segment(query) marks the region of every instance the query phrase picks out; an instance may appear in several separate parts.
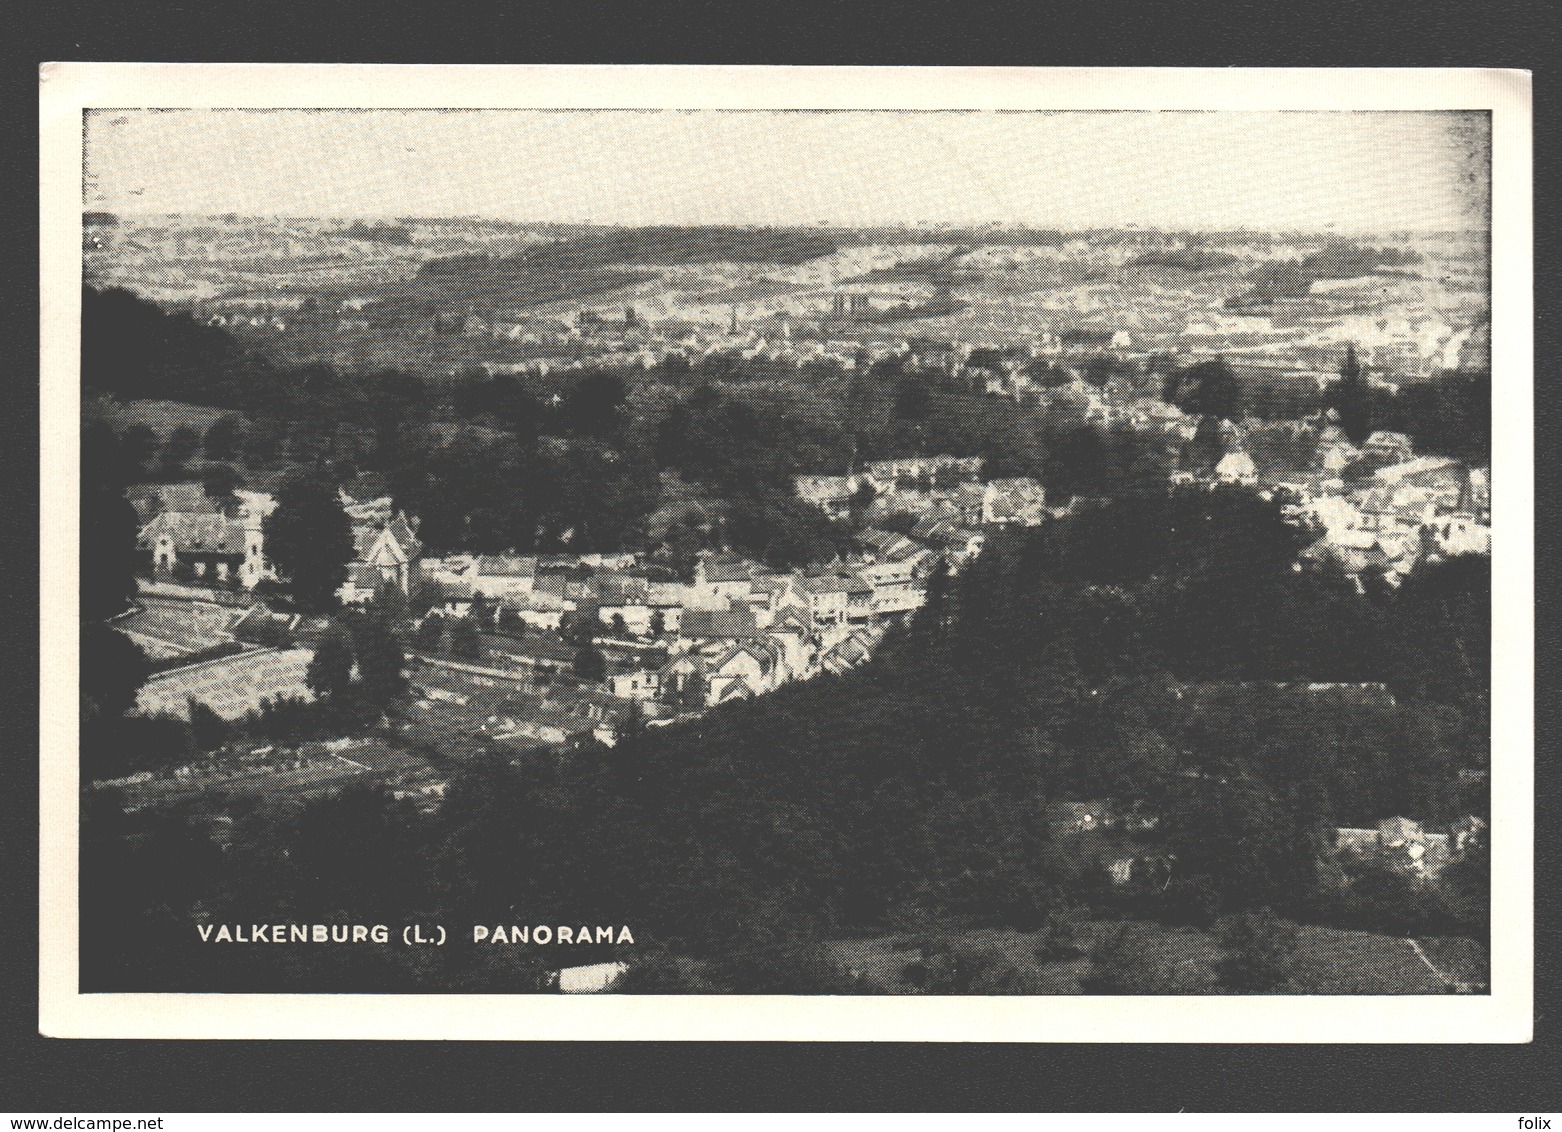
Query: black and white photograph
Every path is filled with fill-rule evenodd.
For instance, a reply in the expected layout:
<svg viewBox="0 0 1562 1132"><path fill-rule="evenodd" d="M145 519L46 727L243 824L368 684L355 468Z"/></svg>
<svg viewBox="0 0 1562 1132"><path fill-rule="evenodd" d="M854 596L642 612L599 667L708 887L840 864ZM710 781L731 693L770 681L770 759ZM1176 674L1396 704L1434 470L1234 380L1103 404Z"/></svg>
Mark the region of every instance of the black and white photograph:
<svg viewBox="0 0 1562 1132"><path fill-rule="evenodd" d="M353 995L364 1021L425 1017L461 1035L464 1003L487 1003L484 1025L584 1037L620 1006L634 1035L880 1036L1103 1037L1400 1040L1424 1019L1429 1040L1523 1040L1529 1029L1530 803L1528 214L1504 217L1502 156L1528 158L1528 78L1488 71L1285 93L1279 77L1210 76L1215 94L1125 71L1076 88L1046 72L834 74L834 99L778 68L640 77L532 67L504 97L367 66L289 85L148 70L128 89L68 69L52 152L69 158L46 206L45 377L45 632L65 643L45 666L45 916L62 1034L207 1036L200 1014L274 997L317 1019L332 996Z"/></svg>

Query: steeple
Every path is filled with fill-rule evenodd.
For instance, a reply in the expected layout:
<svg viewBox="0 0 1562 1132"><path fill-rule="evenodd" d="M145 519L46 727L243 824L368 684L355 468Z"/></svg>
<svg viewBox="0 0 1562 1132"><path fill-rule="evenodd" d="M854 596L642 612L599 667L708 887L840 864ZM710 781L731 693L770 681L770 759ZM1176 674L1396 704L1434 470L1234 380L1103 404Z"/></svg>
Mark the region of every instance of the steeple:
<svg viewBox="0 0 1562 1132"><path fill-rule="evenodd" d="M1357 356L1354 343L1348 343L1346 355L1339 372L1343 380L1353 381L1361 376L1361 368Z"/></svg>

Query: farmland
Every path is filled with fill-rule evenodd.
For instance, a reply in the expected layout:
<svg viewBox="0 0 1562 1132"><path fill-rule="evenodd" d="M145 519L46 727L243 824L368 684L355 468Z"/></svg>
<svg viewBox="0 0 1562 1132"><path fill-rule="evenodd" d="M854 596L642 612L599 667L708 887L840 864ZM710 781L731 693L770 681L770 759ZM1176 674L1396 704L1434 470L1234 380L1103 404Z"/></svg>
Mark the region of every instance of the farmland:
<svg viewBox="0 0 1562 1132"><path fill-rule="evenodd" d="M419 784L434 777L427 763L416 755L372 739L283 746L245 746L222 750L200 761L156 774L144 773L118 784L131 810L249 795L273 800L304 797L348 786L373 784L388 787Z"/></svg>
<svg viewBox="0 0 1562 1132"><path fill-rule="evenodd" d="M205 406L162 400L137 400L116 408L113 415L116 427L125 428L143 425L164 439L178 428L184 427L203 433L217 420L226 415L226 411Z"/></svg>
<svg viewBox="0 0 1562 1132"><path fill-rule="evenodd" d="M116 622L117 627L128 634L151 655L158 658L198 653L232 640L231 627L245 611L193 602L161 599L143 595L139 600L140 609Z"/></svg>
<svg viewBox="0 0 1562 1132"><path fill-rule="evenodd" d="M304 680L305 671L313 654L309 649L297 648L283 651L262 650L206 662L175 670L149 680L138 693L137 707L146 714L165 713L183 717L188 714L188 700L192 698L206 704L224 719L237 719L258 708L264 699L291 698L312 698Z"/></svg>

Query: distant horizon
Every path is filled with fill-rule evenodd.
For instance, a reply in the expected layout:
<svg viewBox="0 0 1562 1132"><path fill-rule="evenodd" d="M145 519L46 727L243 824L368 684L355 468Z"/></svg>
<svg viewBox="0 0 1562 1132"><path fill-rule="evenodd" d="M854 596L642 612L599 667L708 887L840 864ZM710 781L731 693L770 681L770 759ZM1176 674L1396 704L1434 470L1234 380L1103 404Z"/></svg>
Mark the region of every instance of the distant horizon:
<svg viewBox="0 0 1562 1132"><path fill-rule="evenodd" d="M1380 228L1350 228L1332 224L1319 228L1261 227L1250 225L1189 227L1130 223L1066 226L1030 221L796 221L730 221L686 223L668 221L624 222L583 219L522 219L486 215L336 214L303 215L142 211L84 207L83 215L98 213L129 220L182 220L349 224L356 223L401 224L486 224L520 228L573 227L624 229L674 228L691 230L725 228L849 232L867 229L902 229L910 231L979 230L1030 232L1055 231L1065 235L1115 231L1135 231L1165 235L1250 234L1256 236L1382 236L1405 233L1417 236L1471 236L1487 234L1483 227L1423 228L1403 225Z"/></svg>
<svg viewBox="0 0 1562 1132"><path fill-rule="evenodd" d="M1484 111L1020 112L532 111L93 110L85 114L83 208L127 215L366 220L417 217L527 224L594 224L604 226L981 227L1101 230L1312 232L1480 232L1489 225L1490 119Z"/></svg>

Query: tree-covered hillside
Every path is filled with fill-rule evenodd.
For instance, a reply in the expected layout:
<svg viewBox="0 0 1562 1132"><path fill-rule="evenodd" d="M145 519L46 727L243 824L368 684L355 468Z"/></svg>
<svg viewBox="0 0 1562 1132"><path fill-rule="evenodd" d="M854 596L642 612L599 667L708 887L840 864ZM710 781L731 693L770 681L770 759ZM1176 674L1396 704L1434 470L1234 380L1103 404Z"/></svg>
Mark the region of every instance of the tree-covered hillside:
<svg viewBox="0 0 1562 1132"><path fill-rule="evenodd" d="M1320 865L1324 829L1402 814L1436 825L1481 806L1459 792L1459 770L1486 766L1486 562L1456 558L1395 591L1358 593L1341 578L1292 570L1296 536L1271 505L1244 491L1194 492L1124 499L1032 533L1001 538L960 578L935 583L928 608L866 668L846 678L818 680L568 758L545 752L479 756L457 770L440 812L424 816L379 794L241 812L221 853L208 846L207 827L187 814L101 816L87 838L86 877L117 902L99 910L88 967L94 986L153 985L191 989L530 987L536 971L466 943L427 958L278 949L232 961L196 944L196 922L376 919L395 923L632 923L639 948L720 961L775 944L933 923L1036 928L1067 905L1191 924L1267 906L1299 920L1394 931L1483 934L1478 877L1456 875L1438 892L1378 873L1347 887ZM1050 818L1057 803L1105 798L1139 823L1112 846L1060 836ZM1160 863L1147 879L1114 887L1102 867L1106 848ZM1387 692L1319 694L1307 682L1384 682Z"/></svg>

